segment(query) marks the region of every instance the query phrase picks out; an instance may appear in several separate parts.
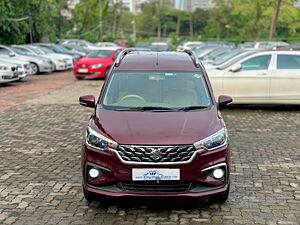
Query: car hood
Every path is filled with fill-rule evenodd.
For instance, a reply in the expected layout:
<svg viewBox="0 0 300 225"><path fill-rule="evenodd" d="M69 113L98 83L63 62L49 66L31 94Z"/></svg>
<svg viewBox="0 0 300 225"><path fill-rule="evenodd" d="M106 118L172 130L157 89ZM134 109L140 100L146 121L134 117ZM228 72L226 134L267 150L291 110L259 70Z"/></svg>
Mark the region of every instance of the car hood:
<svg viewBox="0 0 300 225"><path fill-rule="evenodd" d="M2 57L0 58L0 62L5 62L15 64L15 63L20 64L29 64L29 61L24 59L25 58L20 57L16 58L15 57L11 57L7 56L9 57Z"/></svg>
<svg viewBox="0 0 300 225"><path fill-rule="evenodd" d="M55 57L58 59L71 59L72 61L73 57L72 56L64 54L56 53L51 53L47 54L47 55Z"/></svg>
<svg viewBox="0 0 300 225"><path fill-rule="evenodd" d="M29 55L31 56L27 55L18 55L18 58L23 58L27 60L28 61L34 61L47 60L47 58L40 56L33 56Z"/></svg>
<svg viewBox="0 0 300 225"><path fill-rule="evenodd" d="M107 62L108 60L108 58L88 58L84 57L86 58L82 58L76 62L76 64L80 64L91 65L103 63L103 64Z"/></svg>
<svg viewBox="0 0 300 225"><path fill-rule="evenodd" d="M91 121L90 126L96 131L121 144L146 145L173 145L192 144L197 141L205 138L216 132L222 128L223 124L218 116L216 105L211 107L212 108L185 112L154 112L148 111L144 112L138 111L115 111L107 110L97 107L95 119Z"/></svg>

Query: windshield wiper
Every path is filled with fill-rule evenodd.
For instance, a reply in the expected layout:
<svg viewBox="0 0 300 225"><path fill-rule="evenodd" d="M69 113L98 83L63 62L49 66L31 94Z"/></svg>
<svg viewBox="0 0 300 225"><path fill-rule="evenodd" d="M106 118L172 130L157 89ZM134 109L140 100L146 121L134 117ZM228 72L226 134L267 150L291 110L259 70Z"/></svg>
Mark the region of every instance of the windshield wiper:
<svg viewBox="0 0 300 225"><path fill-rule="evenodd" d="M178 110L183 111L188 111L192 110L201 109L208 108L208 106L188 106L186 107L181 108Z"/></svg>
<svg viewBox="0 0 300 225"><path fill-rule="evenodd" d="M144 106L142 107L137 107L136 109L141 111L152 110L160 110L165 111L165 110L169 111L173 111L174 109L167 107L153 106Z"/></svg>
<svg viewBox="0 0 300 225"><path fill-rule="evenodd" d="M174 111L174 109L166 107L154 106L144 106L140 107L135 107L117 108L113 110L118 111L144 111L151 110L149 111L153 110L156 111L154 110L163 111Z"/></svg>

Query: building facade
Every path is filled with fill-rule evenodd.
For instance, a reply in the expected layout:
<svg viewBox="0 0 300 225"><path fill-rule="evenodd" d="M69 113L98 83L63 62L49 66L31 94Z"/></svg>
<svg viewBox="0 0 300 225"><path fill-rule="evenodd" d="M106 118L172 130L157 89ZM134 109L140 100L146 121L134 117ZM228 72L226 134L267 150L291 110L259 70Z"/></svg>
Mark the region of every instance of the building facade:
<svg viewBox="0 0 300 225"><path fill-rule="evenodd" d="M214 2L214 0L175 0L174 3L174 7L177 9L184 11L188 11L190 12L194 11L198 8L200 8L206 10L213 8L217 7L216 6Z"/></svg>

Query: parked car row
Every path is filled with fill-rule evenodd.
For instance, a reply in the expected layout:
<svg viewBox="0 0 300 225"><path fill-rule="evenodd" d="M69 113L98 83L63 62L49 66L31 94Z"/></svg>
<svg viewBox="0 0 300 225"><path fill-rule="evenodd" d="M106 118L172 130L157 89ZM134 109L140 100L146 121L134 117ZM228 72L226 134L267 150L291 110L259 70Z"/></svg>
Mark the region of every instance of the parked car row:
<svg viewBox="0 0 300 225"><path fill-rule="evenodd" d="M0 45L0 70L1 72L0 83L5 83L24 79L28 75L32 75L40 73L47 73L55 71L60 71L72 69L74 65L74 62L86 55L86 53L64 47L63 45L46 43L33 43L35 44L13 45L10 46Z"/></svg>
<svg viewBox="0 0 300 225"><path fill-rule="evenodd" d="M231 96L235 104L300 104L300 53L299 49L294 46L285 45L285 43L273 42L264 42L256 43L252 46L262 46L262 43L269 46L269 49L261 49L257 47L249 48L239 48L225 47L221 45L209 43L193 43L189 42L186 47L194 51L206 69L215 94L216 96L223 94Z"/></svg>

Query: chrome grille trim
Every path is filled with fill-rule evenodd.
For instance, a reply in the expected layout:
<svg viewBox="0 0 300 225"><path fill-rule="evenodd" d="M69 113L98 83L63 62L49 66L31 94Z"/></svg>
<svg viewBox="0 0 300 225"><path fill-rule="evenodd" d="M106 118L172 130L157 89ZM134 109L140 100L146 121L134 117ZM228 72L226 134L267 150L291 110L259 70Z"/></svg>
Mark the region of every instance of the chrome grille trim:
<svg viewBox="0 0 300 225"><path fill-rule="evenodd" d="M190 163L198 152L204 151L204 149L202 149L196 150L194 146L192 145L162 146L150 146L124 145L120 145L119 144L118 149L113 149L109 148L109 150L114 151L122 162L126 164L134 164L159 165L180 164L185 164ZM174 161L168 160L162 161L151 159L153 160L141 161L137 161L137 160L136 156L141 157L143 156L138 154L136 155L131 155L132 158L133 156L133 160L126 160L126 159L119 148L124 146L132 148L141 148L158 149L162 148L166 149L165 151L169 150L171 153L169 154L172 154L172 149L175 149L180 153L186 152L186 150L179 152L181 151L183 147L188 148L193 148L193 150L189 150L189 152L193 152L189 155L189 158L185 158L181 156L183 158L179 161ZM179 156L175 154L170 156L175 158ZM136 151L141 154L141 151Z"/></svg>

